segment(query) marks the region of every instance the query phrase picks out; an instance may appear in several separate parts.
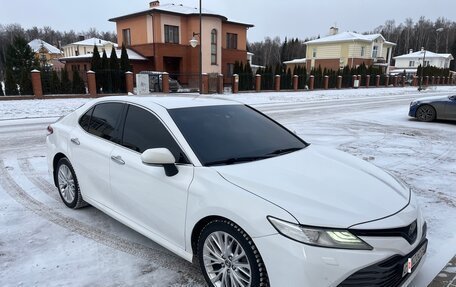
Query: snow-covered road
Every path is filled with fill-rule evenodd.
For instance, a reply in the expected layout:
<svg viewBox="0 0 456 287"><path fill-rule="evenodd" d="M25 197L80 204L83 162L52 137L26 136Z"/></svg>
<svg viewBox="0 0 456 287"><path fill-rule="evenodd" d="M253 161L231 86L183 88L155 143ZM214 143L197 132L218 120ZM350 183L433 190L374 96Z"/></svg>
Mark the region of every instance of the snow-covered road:
<svg viewBox="0 0 456 287"><path fill-rule="evenodd" d="M51 122L87 101L74 99L68 101L58 100L0 102L0 286L86 286L91 285L116 286L203 286L201 277L197 268L173 255L156 244L91 207L79 210L69 210L62 204L47 172L45 153L45 128ZM429 249L423 270L414 282L414 286L426 286L456 252L456 123L450 122L421 123L407 117L408 105L411 100L423 95L414 89L372 89L366 90L322 91L299 93L267 93L218 96L248 103L279 121L312 144L331 146L347 152L371 162L403 178L417 193L429 226ZM427 91L426 96L456 92L456 88L442 87L437 90Z"/></svg>

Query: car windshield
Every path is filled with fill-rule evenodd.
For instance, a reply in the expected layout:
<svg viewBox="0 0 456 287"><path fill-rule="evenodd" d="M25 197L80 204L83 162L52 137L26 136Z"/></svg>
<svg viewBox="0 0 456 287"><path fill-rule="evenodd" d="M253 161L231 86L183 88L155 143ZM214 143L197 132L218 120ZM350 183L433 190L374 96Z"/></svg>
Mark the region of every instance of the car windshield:
<svg viewBox="0 0 456 287"><path fill-rule="evenodd" d="M171 109L169 113L202 164L206 166L232 164L257 160L273 157L305 148L308 144L277 123L262 114L247 106L241 105L221 105L219 106L211 106Z"/></svg>

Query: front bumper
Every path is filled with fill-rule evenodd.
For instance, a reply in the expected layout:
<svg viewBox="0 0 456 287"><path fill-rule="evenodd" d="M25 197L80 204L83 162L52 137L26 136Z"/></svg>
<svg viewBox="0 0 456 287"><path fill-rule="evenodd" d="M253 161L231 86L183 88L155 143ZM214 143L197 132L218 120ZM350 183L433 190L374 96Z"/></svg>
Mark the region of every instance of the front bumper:
<svg viewBox="0 0 456 287"><path fill-rule="evenodd" d="M410 106L408 115L411 117L416 117L416 113L418 106L418 104L415 104Z"/></svg>
<svg viewBox="0 0 456 287"><path fill-rule="evenodd" d="M371 250L351 250L324 248L311 246L296 242L278 234L254 239L255 243L261 254L265 263L269 278L272 287L286 286L291 287L297 286L328 287L338 287L355 286L360 287L371 286L389 286L394 287L405 286L413 280L424 261L424 256L412 270L412 273L402 277L403 263L407 261L409 255L419 249L420 245L427 241L422 227L424 222L420 220L419 235L412 246L405 239L396 237L363 237L362 239L375 248ZM371 278L360 282L357 276L366 270L372 270L379 265L390 266L393 274L400 274L396 281L388 281L386 285L381 280L388 277Z"/></svg>

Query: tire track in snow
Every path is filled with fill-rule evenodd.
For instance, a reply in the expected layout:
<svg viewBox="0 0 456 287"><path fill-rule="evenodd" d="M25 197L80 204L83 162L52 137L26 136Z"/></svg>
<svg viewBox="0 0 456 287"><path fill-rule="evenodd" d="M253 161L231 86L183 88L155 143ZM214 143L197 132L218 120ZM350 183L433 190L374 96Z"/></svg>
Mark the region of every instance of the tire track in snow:
<svg viewBox="0 0 456 287"><path fill-rule="evenodd" d="M53 186L46 180L40 176L38 174L31 165L29 159L25 158L22 158L18 159L19 166L23 174L35 185L42 191L44 192L50 197L59 202L61 201L61 199L58 193L57 188Z"/></svg>
<svg viewBox="0 0 456 287"><path fill-rule="evenodd" d="M70 231L108 247L147 260L152 264L156 264L159 267L178 272L188 278L198 282L202 282L201 276L197 267L167 251L156 249L126 240L98 229L60 213L35 199L28 194L10 175L2 159L0 159L0 184L7 193L10 196L20 204L33 212L39 216L53 223ZM37 180L30 178L32 183Z"/></svg>

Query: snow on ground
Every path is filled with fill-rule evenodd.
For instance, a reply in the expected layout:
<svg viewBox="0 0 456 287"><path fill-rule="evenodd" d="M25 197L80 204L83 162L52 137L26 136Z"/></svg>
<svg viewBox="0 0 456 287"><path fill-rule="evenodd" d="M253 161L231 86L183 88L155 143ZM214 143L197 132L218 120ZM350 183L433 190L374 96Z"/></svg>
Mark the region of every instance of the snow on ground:
<svg viewBox="0 0 456 287"><path fill-rule="evenodd" d="M46 124L85 103L88 99L0 101L0 164L0 202L0 286L63 285L86 286L100 283L100 277L104 286L199 286L198 271L192 270L187 263L170 255L166 250L93 208L75 211L65 208L57 196L47 172L45 156L44 137ZM428 237L430 241L425 265L412 286L425 287L456 252L456 124L452 122L421 123L407 117L409 100L427 95L456 93L456 87L440 87L419 93L413 88L401 88L317 91L293 93L253 93L232 95L204 96L236 100L251 104L276 119L310 143L334 147L370 162L389 171L405 180L416 192L429 226ZM34 126L41 128L26 134L15 135L13 131L27 131ZM363 106L362 101L370 101Z"/></svg>

